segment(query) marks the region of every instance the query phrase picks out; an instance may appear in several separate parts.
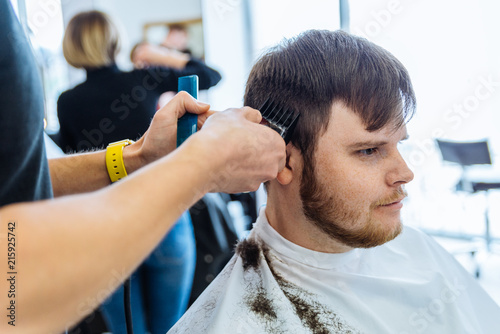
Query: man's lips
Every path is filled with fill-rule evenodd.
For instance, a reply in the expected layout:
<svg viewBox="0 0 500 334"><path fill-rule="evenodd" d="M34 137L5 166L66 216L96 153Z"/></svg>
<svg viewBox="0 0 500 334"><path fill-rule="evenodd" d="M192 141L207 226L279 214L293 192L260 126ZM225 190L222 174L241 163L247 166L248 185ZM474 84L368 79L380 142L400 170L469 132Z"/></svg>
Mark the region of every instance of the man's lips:
<svg viewBox="0 0 500 334"><path fill-rule="evenodd" d="M388 208L386 207L395 208L401 208L403 204L402 203L403 199L407 197L407 192L402 187L397 189L390 195L383 197L379 200L372 204L372 208Z"/></svg>
<svg viewBox="0 0 500 334"><path fill-rule="evenodd" d="M402 201L405 198L403 197L395 201L385 204L380 205L380 207L402 207L403 204Z"/></svg>

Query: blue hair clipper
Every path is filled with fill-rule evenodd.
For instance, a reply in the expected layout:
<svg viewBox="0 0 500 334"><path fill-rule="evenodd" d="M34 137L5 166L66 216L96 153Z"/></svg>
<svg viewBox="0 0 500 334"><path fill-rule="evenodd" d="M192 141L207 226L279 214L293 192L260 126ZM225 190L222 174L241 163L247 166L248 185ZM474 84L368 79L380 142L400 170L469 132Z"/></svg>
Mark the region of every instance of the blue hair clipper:
<svg viewBox="0 0 500 334"><path fill-rule="evenodd" d="M179 147L190 135L194 134L197 130L198 115L187 112L178 120L177 127L177 147ZM198 98L198 75L192 75L190 76L184 76L178 78L178 91L185 91L187 92L196 99Z"/></svg>

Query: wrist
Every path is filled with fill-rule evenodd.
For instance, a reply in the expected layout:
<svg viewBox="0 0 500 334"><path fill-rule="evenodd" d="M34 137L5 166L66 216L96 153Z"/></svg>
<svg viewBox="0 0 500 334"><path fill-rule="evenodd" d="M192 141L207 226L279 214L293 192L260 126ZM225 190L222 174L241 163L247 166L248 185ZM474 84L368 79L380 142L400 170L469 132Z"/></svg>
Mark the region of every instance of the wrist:
<svg viewBox="0 0 500 334"><path fill-rule="evenodd" d="M129 174L141 168L146 164L141 154L142 139L134 143L123 148L123 157L125 168L128 174Z"/></svg>
<svg viewBox="0 0 500 334"><path fill-rule="evenodd" d="M123 153L124 147L128 146L134 143L134 142L128 139L110 143L109 143L106 149L105 158L107 171L111 182L115 182L127 176L128 174L125 166L124 161Z"/></svg>

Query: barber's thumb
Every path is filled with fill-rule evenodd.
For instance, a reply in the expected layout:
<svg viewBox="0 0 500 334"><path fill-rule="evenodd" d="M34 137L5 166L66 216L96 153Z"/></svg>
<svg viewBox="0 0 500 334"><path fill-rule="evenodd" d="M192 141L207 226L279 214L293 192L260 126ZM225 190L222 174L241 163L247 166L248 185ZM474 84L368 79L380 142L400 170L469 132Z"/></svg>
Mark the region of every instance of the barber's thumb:
<svg viewBox="0 0 500 334"><path fill-rule="evenodd" d="M208 104L197 100L186 92L180 91L174 98L171 102L176 104L178 113L178 117L182 116L187 112L194 114L201 114L207 112L211 106Z"/></svg>

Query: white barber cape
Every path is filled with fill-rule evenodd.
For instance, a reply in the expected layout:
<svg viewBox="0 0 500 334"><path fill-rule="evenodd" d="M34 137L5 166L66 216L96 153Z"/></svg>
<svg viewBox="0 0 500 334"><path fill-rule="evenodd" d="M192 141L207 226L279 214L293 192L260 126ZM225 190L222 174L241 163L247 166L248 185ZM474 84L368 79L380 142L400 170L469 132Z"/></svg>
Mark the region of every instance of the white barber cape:
<svg viewBox="0 0 500 334"><path fill-rule="evenodd" d="M263 209L249 237L238 245L236 254L225 268L172 329L168 333L260 334L265 333L352 333L411 334L416 333L459 334L500 333L500 308L454 258L429 237L410 227L405 227L403 233L395 239L381 246L368 249L357 249L341 254L322 253L303 248L286 240L269 225Z"/></svg>

